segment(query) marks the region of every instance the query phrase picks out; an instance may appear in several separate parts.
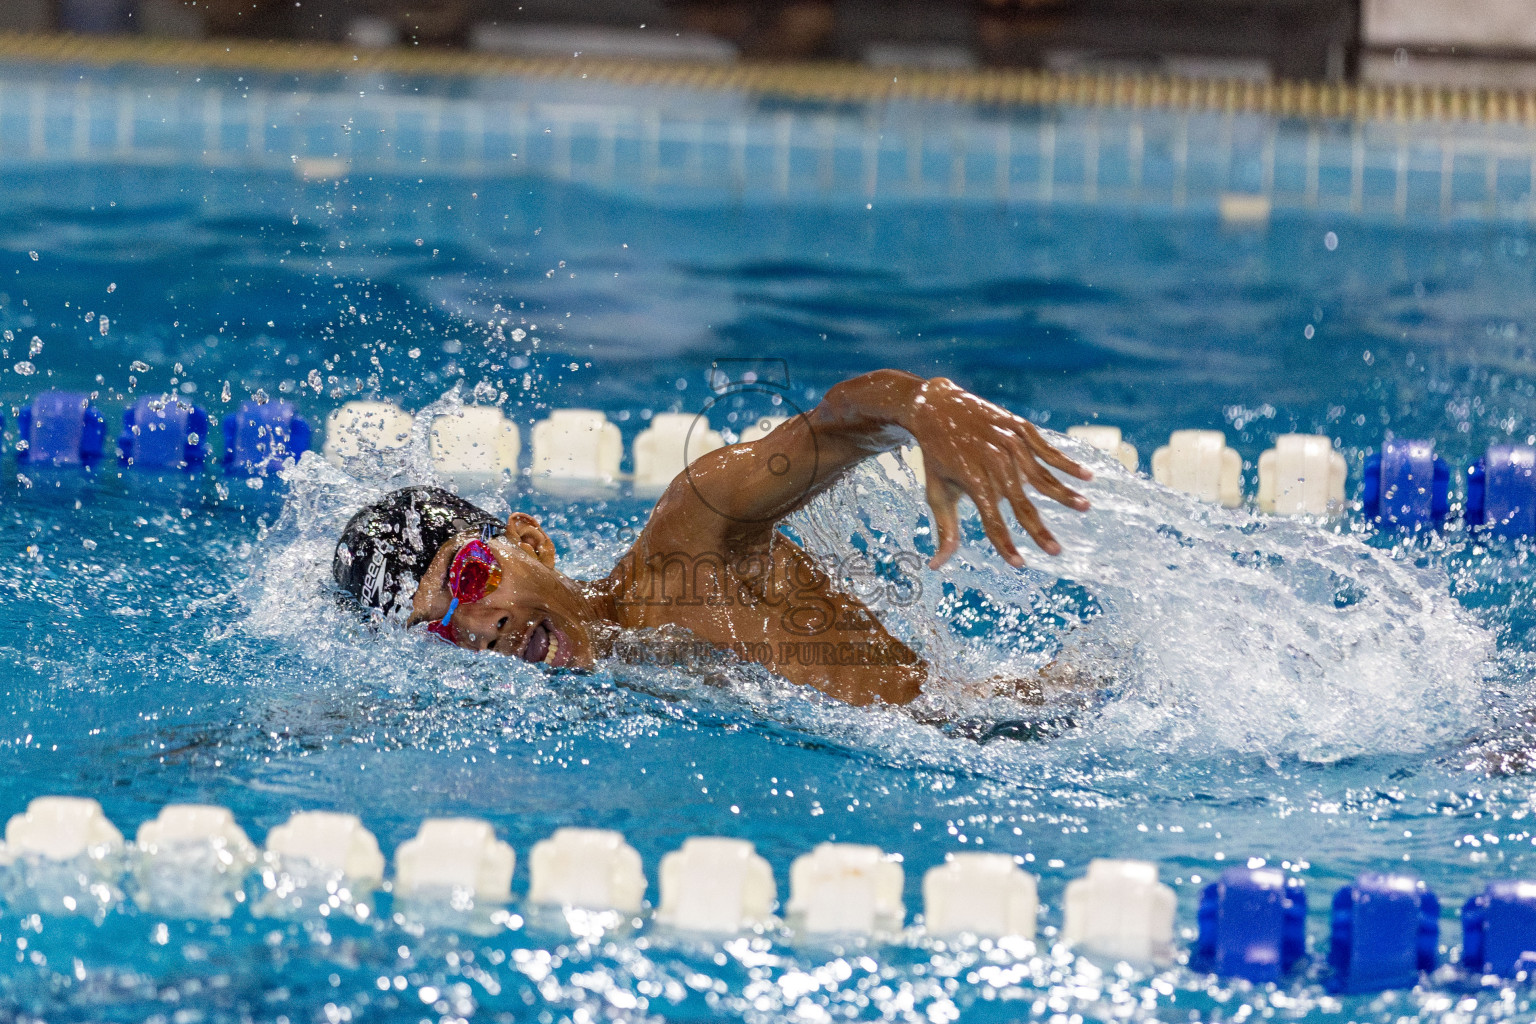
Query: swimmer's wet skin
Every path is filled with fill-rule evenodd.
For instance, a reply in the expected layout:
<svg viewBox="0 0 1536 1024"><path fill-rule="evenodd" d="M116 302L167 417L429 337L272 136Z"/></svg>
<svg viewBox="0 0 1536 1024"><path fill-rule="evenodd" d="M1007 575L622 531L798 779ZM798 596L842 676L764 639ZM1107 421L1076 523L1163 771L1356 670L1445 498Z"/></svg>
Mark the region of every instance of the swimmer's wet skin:
<svg viewBox="0 0 1536 1024"><path fill-rule="evenodd" d="M851 704L906 704L919 696L929 669L917 654L890 634L859 600L837 590L812 557L776 528L861 461L912 440L921 447L938 547L929 567L944 564L960 546L958 500L965 494L975 503L989 539L1009 565L1025 565L1000 510L1005 503L1041 551L1054 555L1061 550L1028 496L1031 489L1080 512L1089 502L1051 473L1047 466L1086 482L1092 473L1049 445L1033 424L940 378L926 379L900 371L880 370L842 382L808 413L787 421L763 438L716 450L695 460L664 492L635 544L606 578L575 581L555 569L555 547L533 516L515 512L504 522L440 488L415 487L395 492L354 515L337 545L332 569L338 584L371 613L407 625L426 624L459 645L557 666L592 667L610 630L672 626ZM488 590L483 571L466 590L464 566L485 556L477 540L495 556Z"/></svg>

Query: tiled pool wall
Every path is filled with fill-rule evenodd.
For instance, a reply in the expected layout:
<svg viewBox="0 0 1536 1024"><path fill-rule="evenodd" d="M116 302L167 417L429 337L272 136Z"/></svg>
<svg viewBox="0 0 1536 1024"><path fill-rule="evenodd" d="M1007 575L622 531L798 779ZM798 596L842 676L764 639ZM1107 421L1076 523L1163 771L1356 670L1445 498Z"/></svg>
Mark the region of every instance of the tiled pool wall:
<svg viewBox="0 0 1536 1024"><path fill-rule="evenodd" d="M0 63L0 167L92 164L235 167L324 179L363 174L470 177L538 176L643 196L651 203L964 201L1216 210L1225 195L1261 196L1273 210L1327 211L1381 219L1536 221L1536 125L1513 122L1288 119L1265 114L1082 106L988 106L900 99L858 103L792 102L738 92L512 76L424 80L379 73L314 77L174 69L96 69Z"/></svg>

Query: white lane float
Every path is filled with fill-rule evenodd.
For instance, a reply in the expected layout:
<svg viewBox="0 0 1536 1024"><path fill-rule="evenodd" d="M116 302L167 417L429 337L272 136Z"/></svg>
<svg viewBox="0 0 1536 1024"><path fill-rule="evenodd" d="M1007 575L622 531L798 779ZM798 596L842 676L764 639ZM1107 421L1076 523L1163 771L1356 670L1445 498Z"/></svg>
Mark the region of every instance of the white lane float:
<svg viewBox="0 0 1536 1024"><path fill-rule="evenodd" d="M323 454L332 463L343 466L350 460L375 457L404 448L409 443L414 421L411 415L393 403L359 400L345 403L327 417Z"/></svg>
<svg viewBox="0 0 1536 1024"><path fill-rule="evenodd" d="M623 449L622 438L618 427L597 410L576 408L552 410L548 418L535 424L532 430L531 478L535 487L554 494L576 494L610 488L619 480Z"/></svg>
<svg viewBox="0 0 1536 1024"><path fill-rule="evenodd" d="M175 804L164 806L156 817L139 825L134 845L135 902L144 909L173 916L218 919L232 915L236 904L245 901L244 880L260 859L257 850L227 808L211 805Z"/></svg>
<svg viewBox="0 0 1536 1024"><path fill-rule="evenodd" d="M662 857L659 874L660 902L655 918L673 927L695 931L726 934L764 925L771 919L777 896L772 870L749 841L717 837L691 837L677 850Z"/></svg>
<svg viewBox="0 0 1536 1024"><path fill-rule="evenodd" d="M637 494L648 495L659 494L696 458L723 446L724 442L720 433L710 428L708 422L701 416L679 413L658 413L652 417L649 426L636 437L632 447L633 485Z"/></svg>
<svg viewBox="0 0 1536 1024"><path fill-rule="evenodd" d="M1275 447L1262 453L1258 462L1258 487L1256 503L1262 512L1279 515L1336 515L1344 511L1347 470L1343 456L1335 450L1330 439L1322 435L1292 434L1277 436Z"/></svg>
<svg viewBox="0 0 1536 1024"><path fill-rule="evenodd" d="M1068 436L1082 441L1112 456L1129 471L1136 472L1139 467L1139 453L1135 446L1123 440L1121 428L1108 425L1091 424L1071 426L1067 431Z"/></svg>
<svg viewBox="0 0 1536 1024"><path fill-rule="evenodd" d="M594 911L612 910L627 914L637 913L642 909L646 882L640 857L618 831L568 827L559 829L550 837L535 844L529 856L530 886L528 898L531 903Z"/></svg>
<svg viewBox="0 0 1536 1024"><path fill-rule="evenodd" d="M495 408L468 406L434 418L429 431L429 446L434 468L439 474L454 478L514 478L517 472L521 447L520 429Z"/></svg>
<svg viewBox="0 0 1536 1024"><path fill-rule="evenodd" d="M58 911L70 916L92 916L100 920L108 908L122 897L117 883L123 871L124 839L94 798L47 796L33 799L24 812L12 816L6 825L4 842L0 844L0 867L6 872L3 879L8 912Z"/></svg>
<svg viewBox="0 0 1536 1024"><path fill-rule="evenodd" d="M420 897L447 892L464 892L478 902L505 903L511 900L511 882L515 864L515 853L510 845L497 839L490 823L474 818L431 818L422 822L415 837L401 844L395 852L394 892L397 896Z"/></svg>
<svg viewBox="0 0 1536 1024"><path fill-rule="evenodd" d="M1235 508L1242 504L1241 472L1242 462L1236 451L1227 446L1224 433L1214 430L1181 430L1171 433L1168 445L1159 448L1153 453L1151 465L1154 480L1160 484L1191 495L1204 502Z"/></svg>
<svg viewBox="0 0 1536 1024"><path fill-rule="evenodd" d="M877 846L826 842L796 859L791 866L791 894L786 913L792 928L808 933L853 933L866 935L899 931L906 913L902 900L904 875L899 858L885 853Z"/></svg>
<svg viewBox="0 0 1536 1024"><path fill-rule="evenodd" d="M1165 962L1171 956L1176 900L1173 889L1159 881L1157 864L1138 860L1096 859L1090 862L1086 875L1069 883L1064 895L1062 938L1068 943L1095 954L1136 962Z"/></svg>
<svg viewBox="0 0 1536 1024"><path fill-rule="evenodd" d="M959 852L948 855L945 863L929 870L923 878L924 924L929 934L942 935L968 934L988 938L1017 937L1034 939L1039 907L1036 880L1008 855L978 852Z"/></svg>
<svg viewBox="0 0 1536 1024"><path fill-rule="evenodd" d="M83 857L99 860L121 854L124 849L124 837L107 817L98 801L88 798L60 796L43 796L30 801L25 812L14 815L7 821L4 844L0 849L0 860L8 863L20 858L38 858L56 862L70 861Z"/></svg>
<svg viewBox="0 0 1536 1024"><path fill-rule="evenodd" d="M272 829L266 842L266 852L278 860L284 869L307 876L311 871L340 876L361 887L373 887L384 878L385 862L376 839L356 815L321 811L295 812L287 822Z"/></svg>

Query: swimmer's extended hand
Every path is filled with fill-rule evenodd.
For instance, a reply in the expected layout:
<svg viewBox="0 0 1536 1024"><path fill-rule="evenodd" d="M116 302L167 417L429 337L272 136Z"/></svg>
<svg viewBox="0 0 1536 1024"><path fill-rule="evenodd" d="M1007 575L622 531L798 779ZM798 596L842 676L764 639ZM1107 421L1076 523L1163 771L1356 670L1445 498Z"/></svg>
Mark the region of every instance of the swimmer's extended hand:
<svg viewBox="0 0 1536 1024"><path fill-rule="evenodd" d="M1089 508L1087 499L1058 480L1046 465L1085 481L1092 478L1092 473L1051 446L1032 423L939 377L921 383L908 412L897 421L918 443L923 452L927 497L938 533L938 546L929 568L938 568L954 554L960 543L958 500L962 494L968 495L977 507L988 538L1008 563L1019 568L1025 564L999 508L1005 500L1029 536L1046 554L1060 554L1060 546L1044 523L1026 491L1026 484L1045 496L1080 512Z"/></svg>
<svg viewBox="0 0 1536 1024"><path fill-rule="evenodd" d="M1027 486L1073 509L1086 510L1089 502L1055 477L1046 466L1086 481L1092 474L1051 446L1033 424L943 378L926 379L889 368L864 374L833 386L813 411L790 419L763 438L718 449L695 460L664 495L647 528L680 550L724 550L711 545L762 542L785 516L802 507L858 462L914 439L923 448L928 497L937 530L938 548L930 566L938 568L958 549L960 537L957 504L963 493L977 505L989 539L1012 566L1024 565L999 508L1005 501L1040 548L1053 555L1061 551L1026 492Z"/></svg>

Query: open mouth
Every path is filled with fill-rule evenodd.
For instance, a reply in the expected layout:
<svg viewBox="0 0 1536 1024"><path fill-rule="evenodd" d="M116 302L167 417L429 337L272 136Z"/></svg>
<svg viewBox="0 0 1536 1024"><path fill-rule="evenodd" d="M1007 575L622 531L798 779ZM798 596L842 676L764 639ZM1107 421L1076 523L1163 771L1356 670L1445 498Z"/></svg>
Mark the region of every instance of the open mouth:
<svg viewBox="0 0 1536 1024"><path fill-rule="evenodd" d="M550 619L546 618L533 625L519 656L528 662L545 664L555 667L563 667L570 663L573 653L572 645L567 634L553 625Z"/></svg>

